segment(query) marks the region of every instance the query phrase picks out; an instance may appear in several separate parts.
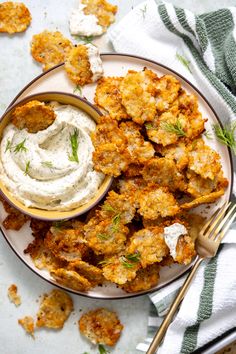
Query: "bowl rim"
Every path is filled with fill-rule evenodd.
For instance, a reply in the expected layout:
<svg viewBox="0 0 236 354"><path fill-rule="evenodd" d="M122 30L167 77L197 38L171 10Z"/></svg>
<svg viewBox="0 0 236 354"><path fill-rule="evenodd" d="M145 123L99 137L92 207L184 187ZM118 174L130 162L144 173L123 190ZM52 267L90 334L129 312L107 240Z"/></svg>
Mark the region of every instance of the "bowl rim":
<svg viewBox="0 0 236 354"><path fill-rule="evenodd" d="M104 197L106 195L110 188L114 178L111 176L106 175L103 181L99 188L103 185L103 183L107 183L105 190L99 195L93 203L85 208L78 212L74 212L77 208L67 211L68 214L72 213L72 215L68 215L63 217L63 215L56 217L44 216L36 215L31 211L29 207L23 205L23 203L18 201L22 205L30 211L21 208L21 207L17 205L6 195L2 189L0 189L0 195L11 205L18 210L24 214L39 220L50 221L68 220L77 217L86 213L91 209L97 205ZM8 107L8 108L3 114L0 118L0 125L4 121L5 117L13 112L16 107L20 106L25 103L36 99L40 101L40 96L53 95L59 95L67 97L71 97L77 100L82 102L96 112L100 117L103 116L102 112L94 105L85 98L78 96L74 94L61 91L43 91L38 93L27 96ZM46 210L37 208L45 213L50 213L52 210ZM91 118L97 125L97 123L92 115ZM53 211L59 213L64 211ZM88 202L83 205L85 206L86 206ZM33 209L38 209L34 207ZM42 98L42 102L44 101ZM0 140L1 143L1 137Z"/></svg>

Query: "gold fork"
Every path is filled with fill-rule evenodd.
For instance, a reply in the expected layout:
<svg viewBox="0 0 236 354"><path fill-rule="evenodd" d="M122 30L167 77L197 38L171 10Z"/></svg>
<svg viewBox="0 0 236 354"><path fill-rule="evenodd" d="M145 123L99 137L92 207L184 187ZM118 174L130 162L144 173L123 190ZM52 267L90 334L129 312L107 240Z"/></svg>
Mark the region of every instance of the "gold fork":
<svg viewBox="0 0 236 354"><path fill-rule="evenodd" d="M236 204L234 205L230 202L224 204L221 208L216 211L213 215L206 223L201 230L197 238L196 243L196 250L198 255L192 268L189 274L176 298L172 304L167 314L155 336L146 354L155 354L157 349L161 343L162 340L173 317L185 295L194 276L198 268L202 261L206 258L211 258L215 256L222 240L229 228L233 222L236 216Z"/></svg>

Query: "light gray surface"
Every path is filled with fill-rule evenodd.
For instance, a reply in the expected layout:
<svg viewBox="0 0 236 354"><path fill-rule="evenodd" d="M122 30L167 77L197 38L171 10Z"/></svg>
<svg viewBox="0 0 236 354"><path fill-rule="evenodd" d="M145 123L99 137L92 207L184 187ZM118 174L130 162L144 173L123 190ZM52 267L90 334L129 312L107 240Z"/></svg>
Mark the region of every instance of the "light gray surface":
<svg viewBox="0 0 236 354"><path fill-rule="evenodd" d="M105 306L117 311L125 327L124 332L117 346L111 352L117 354L131 354L136 353L135 347L137 343L145 338L146 332L149 301L147 297L134 298L129 300L109 301L96 301L77 296L73 296L75 311L61 332L41 330L37 332L35 341L24 333L17 323L17 319L27 315L35 315L38 307L39 296L51 289L50 285L31 272L15 255L8 246L4 238L0 236L0 314L1 318L0 335L0 354L28 354L33 352L34 354L75 353L81 354L87 351L91 354L98 353L97 349L91 346L80 335L77 328L77 321L82 311L99 306ZM68 15L76 0L23 0L30 10L33 18L31 26L25 33L12 36L0 34L0 46L1 50L0 61L0 114L4 111L13 98L28 82L41 73L41 67L34 62L29 52L29 45L32 35L46 29L53 30L57 29L69 37L68 26ZM199 13L204 11L214 10L220 7L236 5L236 0L225 1L215 0L213 4L211 0L194 1L184 0L171 0L174 4L188 8ZM22 304L18 309L8 301L7 294L7 287L13 283L17 283L22 299ZM119 6L118 20L142 0L113 0L112 2ZM102 40L98 41L101 51L109 49L105 35Z"/></svg>

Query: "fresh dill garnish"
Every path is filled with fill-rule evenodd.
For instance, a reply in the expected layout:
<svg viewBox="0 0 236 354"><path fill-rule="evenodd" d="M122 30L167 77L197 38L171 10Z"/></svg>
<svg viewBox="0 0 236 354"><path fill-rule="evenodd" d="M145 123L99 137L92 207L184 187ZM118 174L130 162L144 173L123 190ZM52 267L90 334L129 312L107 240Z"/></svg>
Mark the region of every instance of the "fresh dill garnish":
<svg viewBox="0 0 236 354"><path fill-rule="evenodd" d="M106 349L105 348L102 344L101 344L98 345L99 354L107 354L110 352Z"/></svg>
<svg viewBox="0 0 236 354"><path fill-rule="evenodd" d="M183 129L181 122L177 119L176 123L171 123L163 122L161 125L162 128L167 131L167 132L176 134L179 138L180 137L186 136L186 134Z"/></svg>
<svg viewBox="0 0 236 354"><path fill-rule="evenodd" d="M27 161L25 168L25 170L24 175L28 175L29 170L30 166L30 161Z"/></svg>
<svg viewBox="0 0 236 354"><path fill-rule="evenodd" d="M72 152L72 155L69 155L69 160L75 162L79 163L78 154L78 133L77 129L75 129L73 134L70 134L70 140Z"/></svg>
<svg viewBox="0 0 236 354"><path fill-rule="evenodd" d="M190 66L191 62L185 58L185 57L181 55L177 52L176 53L176 57L178 61L179 59L179 62L187 68L190 73L192 73L191 68L190 70Z"/></svg>
<svg viewBox="0 0 236 354"><path fill-rule="evenodd" d="M42 161L41 164L46 167L49 168L53 168L53 165L51 161Z"/></svg>
<svg viewBox="0 0 236 354"><path fill-rule="evenodd" d="M121 216L121 214L119 213L115 215L112 219L112 230L113 232L117 232L117 231L119 227Z"/></svg>
<svg viewBox="0 0 236 354"><path fill-rule="evenodd" d="M127 259L134 262L139 262L140 260L140 256L141 256L139 252L136 253L127 255L126 254L126 259Z"/></svg>
<svg viewBox="0 0 236 354"><path fill-rule="evenodd" d="M96 236L102 240L108 240L111 236L108 234L103 233L99 233L100 234L96 234L98 235Z"/></svg>
<svg viewBox="0 0 236 354"><path fill-rule="evenodd" d="M69 220L64 219L66 220L60 220L53 222L53 225L51 225L57 229L60 229L64 226L67 224L65 223Z"/></svg>
<svg viewBox="0 0 236 354"><path fill-rule="evenodd" d="M143 20L145 19L147 10L147 5L144 6L144 7L140 9L140 10L142 14Z"/></svg>
<svg viewBox="0 0 236 354"><path fill-rule="evenodd" d="M236 141L235 136L236 126L236 122L233 122L233 123L226 125L223 127L222 127L218 124L217 124L213 126L214 132L216 136L218 141L224 145L225 145L232 149L235 155L236 155Z"/></svg>
<svg viewBox="0 0 236 354"><path fill-rule="evenodd" d="M79 41L84 43L85 44L92 44L93 39L94 41L94 36L90 35L92 36L81 36L75 35L74 37Z"/></svg>
<svg viewBox="0 0 236 354"><path fill-rule="evenodd" d="M113 212L115 213L116 211L110 204L104 203L104 206L103 204L102 208L104 211Z"/></svg>
<svg viewBox="0 0 236 354"><path fill-rule="evenodd" d="M11 151L12 147L12 140L11 142L8 138L7 141L7 143L5 151L5 154L8 150Z"/></svg>
<svg viewBox="0 0 236 354"><path fill-rule="evenodd" d="M99 262L98 261L98 265L105 265L110 263L110 261L106 260L104 260Z"/></svg>
<svg viewBox="0 0 236 354"><path fill-rule="evenodd" d="M155 129L151 123L147 123L146 122L145 127L147 130L151 129Z"/></svg>
<svg viewBox="0 0 236 354"><path fill-rule="evenodd" d="M203 133L204 135L208 140L212 140L213 139L212 134L210 131L207 130Z"/></svg>
<svg viewBox="0 0 236 354"><path fill-rule="evenodd" d="M74 88L73 93L77 93L78 91L79 95L83 96L82 95L82 89L80 85L78 85Z"/></svg>
<svg viewBox="0 0 236 354"><path fill-rule="evenodd" d="M27 149L24 144L25 144L26 138L25 139L14 147L14 153L22 152L22 151L26 152L27 150Z"/></svg>
<svg viewBox="0 0 236 354"><path fill-rule="evenodd" d="M133 268L134 264L135 263L132 263L128 262L127 258L125 256L121 256L120 259L120 261L125 268Z"/></svg>

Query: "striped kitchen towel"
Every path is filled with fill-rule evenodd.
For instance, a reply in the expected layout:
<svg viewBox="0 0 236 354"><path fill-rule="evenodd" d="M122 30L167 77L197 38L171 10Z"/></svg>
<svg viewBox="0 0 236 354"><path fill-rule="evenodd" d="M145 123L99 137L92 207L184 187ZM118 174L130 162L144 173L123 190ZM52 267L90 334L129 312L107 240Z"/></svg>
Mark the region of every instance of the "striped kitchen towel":
<svg viewBox="0 0 236 354"><path fill-rule="evenodd" d="M187 10L176 8L171 3L149 0L136 7L109 32L109 37L114 47L115 51L120 52L139 55L152 59L173 69L185 77L197 87L206 97L225 125L236 118L236 99L234 95L236 91L236 7L226 8L198 16ZM188 354L230 329L236 326L236 225L234 225L225 239L220 251L215 258L202 264L174 320L170 326L158 354ZM153 335L185 278L182 278L150 296L152 303L148 326L148 337L141 343L137 345L137 349L144 352L146 351Z"/></svg>

